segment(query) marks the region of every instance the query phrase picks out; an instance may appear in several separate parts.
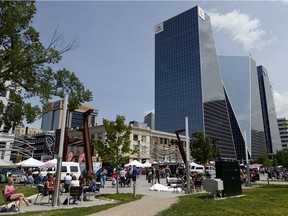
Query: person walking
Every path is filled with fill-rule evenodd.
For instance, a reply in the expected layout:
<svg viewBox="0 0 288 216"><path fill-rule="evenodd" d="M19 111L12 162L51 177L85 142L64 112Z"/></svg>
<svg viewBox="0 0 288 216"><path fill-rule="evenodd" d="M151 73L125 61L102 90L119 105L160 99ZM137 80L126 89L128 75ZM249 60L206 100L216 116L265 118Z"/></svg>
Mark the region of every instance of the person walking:
<svg viewBox="0 0 288 216"><path fill-rule="evenodd" d="M119 175L120 175L120 187L125 187L126 173L127 172L123 169L125 168L121 168Z"/></svg>
<svg viewBox="0 0 288 216"><path fill-rule="evenodd" d="M156 166L155 171L155 185L156 183L160 184L160 171L159 166Z"/></svg>
<svg viewBox="0 0 288 216"><path fill-rule="evenodd" d="M132 178L133 186L136 186L136 182L138 170L136 166L134 165L133 164L132 173Z"/></svg>
<svg viewBox="0 0 288 216"><path fill-rule="evenodd" d="M104 188L105 186L105 184L108 172L106 168L104 167L102 167L102 171L100 175L101 175L101 180L100 178L101 184L101 188Z"/></svg>

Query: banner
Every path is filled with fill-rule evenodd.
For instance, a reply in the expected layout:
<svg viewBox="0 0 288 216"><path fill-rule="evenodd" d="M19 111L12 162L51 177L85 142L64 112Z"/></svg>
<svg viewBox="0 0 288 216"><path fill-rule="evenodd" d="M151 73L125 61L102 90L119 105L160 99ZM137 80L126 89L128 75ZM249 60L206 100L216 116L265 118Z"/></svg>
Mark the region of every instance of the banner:
<svg viewBox="0 0 288 216"><path fill-rule="evenodd" d="M71 150L68 154L67 158L67 162L71 162L74 156L74 152L72 151Z"/></svg>
<svg viewBox="0 0 288 216"><path fill-rule="evenodd" d="M84 160L85 156L85 153L83 153L79 155L78 159L78 163L80 163Z"/></svg>

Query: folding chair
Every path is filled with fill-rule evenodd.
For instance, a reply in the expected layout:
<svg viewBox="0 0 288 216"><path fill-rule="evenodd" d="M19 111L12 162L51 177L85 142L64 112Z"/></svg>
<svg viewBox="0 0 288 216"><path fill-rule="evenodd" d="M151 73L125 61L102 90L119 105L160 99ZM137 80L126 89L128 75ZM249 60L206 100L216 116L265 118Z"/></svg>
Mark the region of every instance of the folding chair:
<svg viewBox="0 0 288 216"><path fill-rule="evenodd" d="M14 212L19 210L19 202L18 200L14 201L7 201L4 193L4 190L2 190L2 193L4 201L4 206L3 206L1 211L3 211L3 209L4 209L8 210L4 212ZM15 205L15 208L14 209L10 207L14 206L12 205Z"/></svg>
<svg viewBox="0 0 288 216"><path fill-rule="evenodd" d="M38 192L36 198L34 202L34 206L35 205L38 198L39 197L41 197L39 204L40 206L41 204L41 202L44 196L46 196L44 190L44 185L38 184L40 185L37 185ZM48 196L48 204L50 203L50 199L52 195L50 194L46 195Z"/></svg>

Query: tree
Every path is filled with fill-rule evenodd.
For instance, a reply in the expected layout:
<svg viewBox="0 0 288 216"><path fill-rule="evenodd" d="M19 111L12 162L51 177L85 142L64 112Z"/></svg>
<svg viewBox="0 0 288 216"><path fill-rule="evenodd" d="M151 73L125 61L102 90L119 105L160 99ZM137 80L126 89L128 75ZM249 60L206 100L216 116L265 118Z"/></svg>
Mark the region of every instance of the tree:
<svg viewBox="0 0 288 216"><path fill-rule="evenodd" d="M23 119L26 119L27 123L31 123L39 118L40 110L39 106L33 106L25 101L36 96L43 105L47 104L54 95L63 98L65 94L69 94L69 101L68 110L73 110L83 103L92 99L92 92L86 89L73 72L70 72L64 68L54 72L51 66L60 62L63 54L77 47L76 40L72 41L66 45L63 45L63 35L55 31L50 43L47 47L44 47L40 41L39 34L31 25L34 16L36 12L35 1L0 1L0 90L9 88L13 94L18 94L19 96L11 95L11 105L4 110L0 109L0 116L3 115L0 119L0 124L5 122L8 129L16 125L21 124ZM0 101L0 108L3 108L3 103ZM25 109L19 110L20 104Z"/></svg>
<svg viewBox="0 0 288 216"><path fill-rule="evenodd" d="M270 167L271 166L271 162L268 157L269 156L261 156L257 157L254 161L254 163L262 164L264 167Z"/></svg>
<svg viewBox="0 0 288 216"><path fill-rule="evenodd" d="M129 154L136 154L135 150L130 149L130 135L132 129L130 125L125 125L125 117L118 115L115 121L110 121L106 119L103 119L103 123L105 128L106 133L105 137L105 141L103 142L99 140L94 141L94 146L98 153L100 157L102 162L110 163L117 169L121 164L126 162L129 158ZM118 193L118 182L117 180L116 188ZM118 180L118 172L116 172L117 178Z"/></svg>
<svg viewBox="0 0 288 216"><path fill-rule="evenodd" d="M276 155L275 156L275 160L276 158L277 165L281 165L286 168L288 168L288 153L287 149L283 149L285 150L281 150L277 151Z"/></svg>
<svg viewBox="0 0 288 216"><path fill-rule="evenodd" d="M195 162L203 164L207 163L209 161L214 159L217 154L217 151L219 154L219 148L216 147L216 148L211 145L211 138L203 133L204 132L198 131L192 139L191 156L192 154L193 159L195 159Z"/></svg>

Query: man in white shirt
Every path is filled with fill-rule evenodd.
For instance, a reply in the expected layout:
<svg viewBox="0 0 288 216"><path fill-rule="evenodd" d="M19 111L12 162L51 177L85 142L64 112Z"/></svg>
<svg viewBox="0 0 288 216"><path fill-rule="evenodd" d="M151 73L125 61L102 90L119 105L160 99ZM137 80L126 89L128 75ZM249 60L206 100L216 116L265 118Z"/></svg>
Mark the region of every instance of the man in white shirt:
<svg viewBox="0 0 288 216"><path fill-rule="evenodd" d="M69 187L71 183L72 178L70 174L68 172L64 178L64 184L65 192L69 192Z"/></svg>

